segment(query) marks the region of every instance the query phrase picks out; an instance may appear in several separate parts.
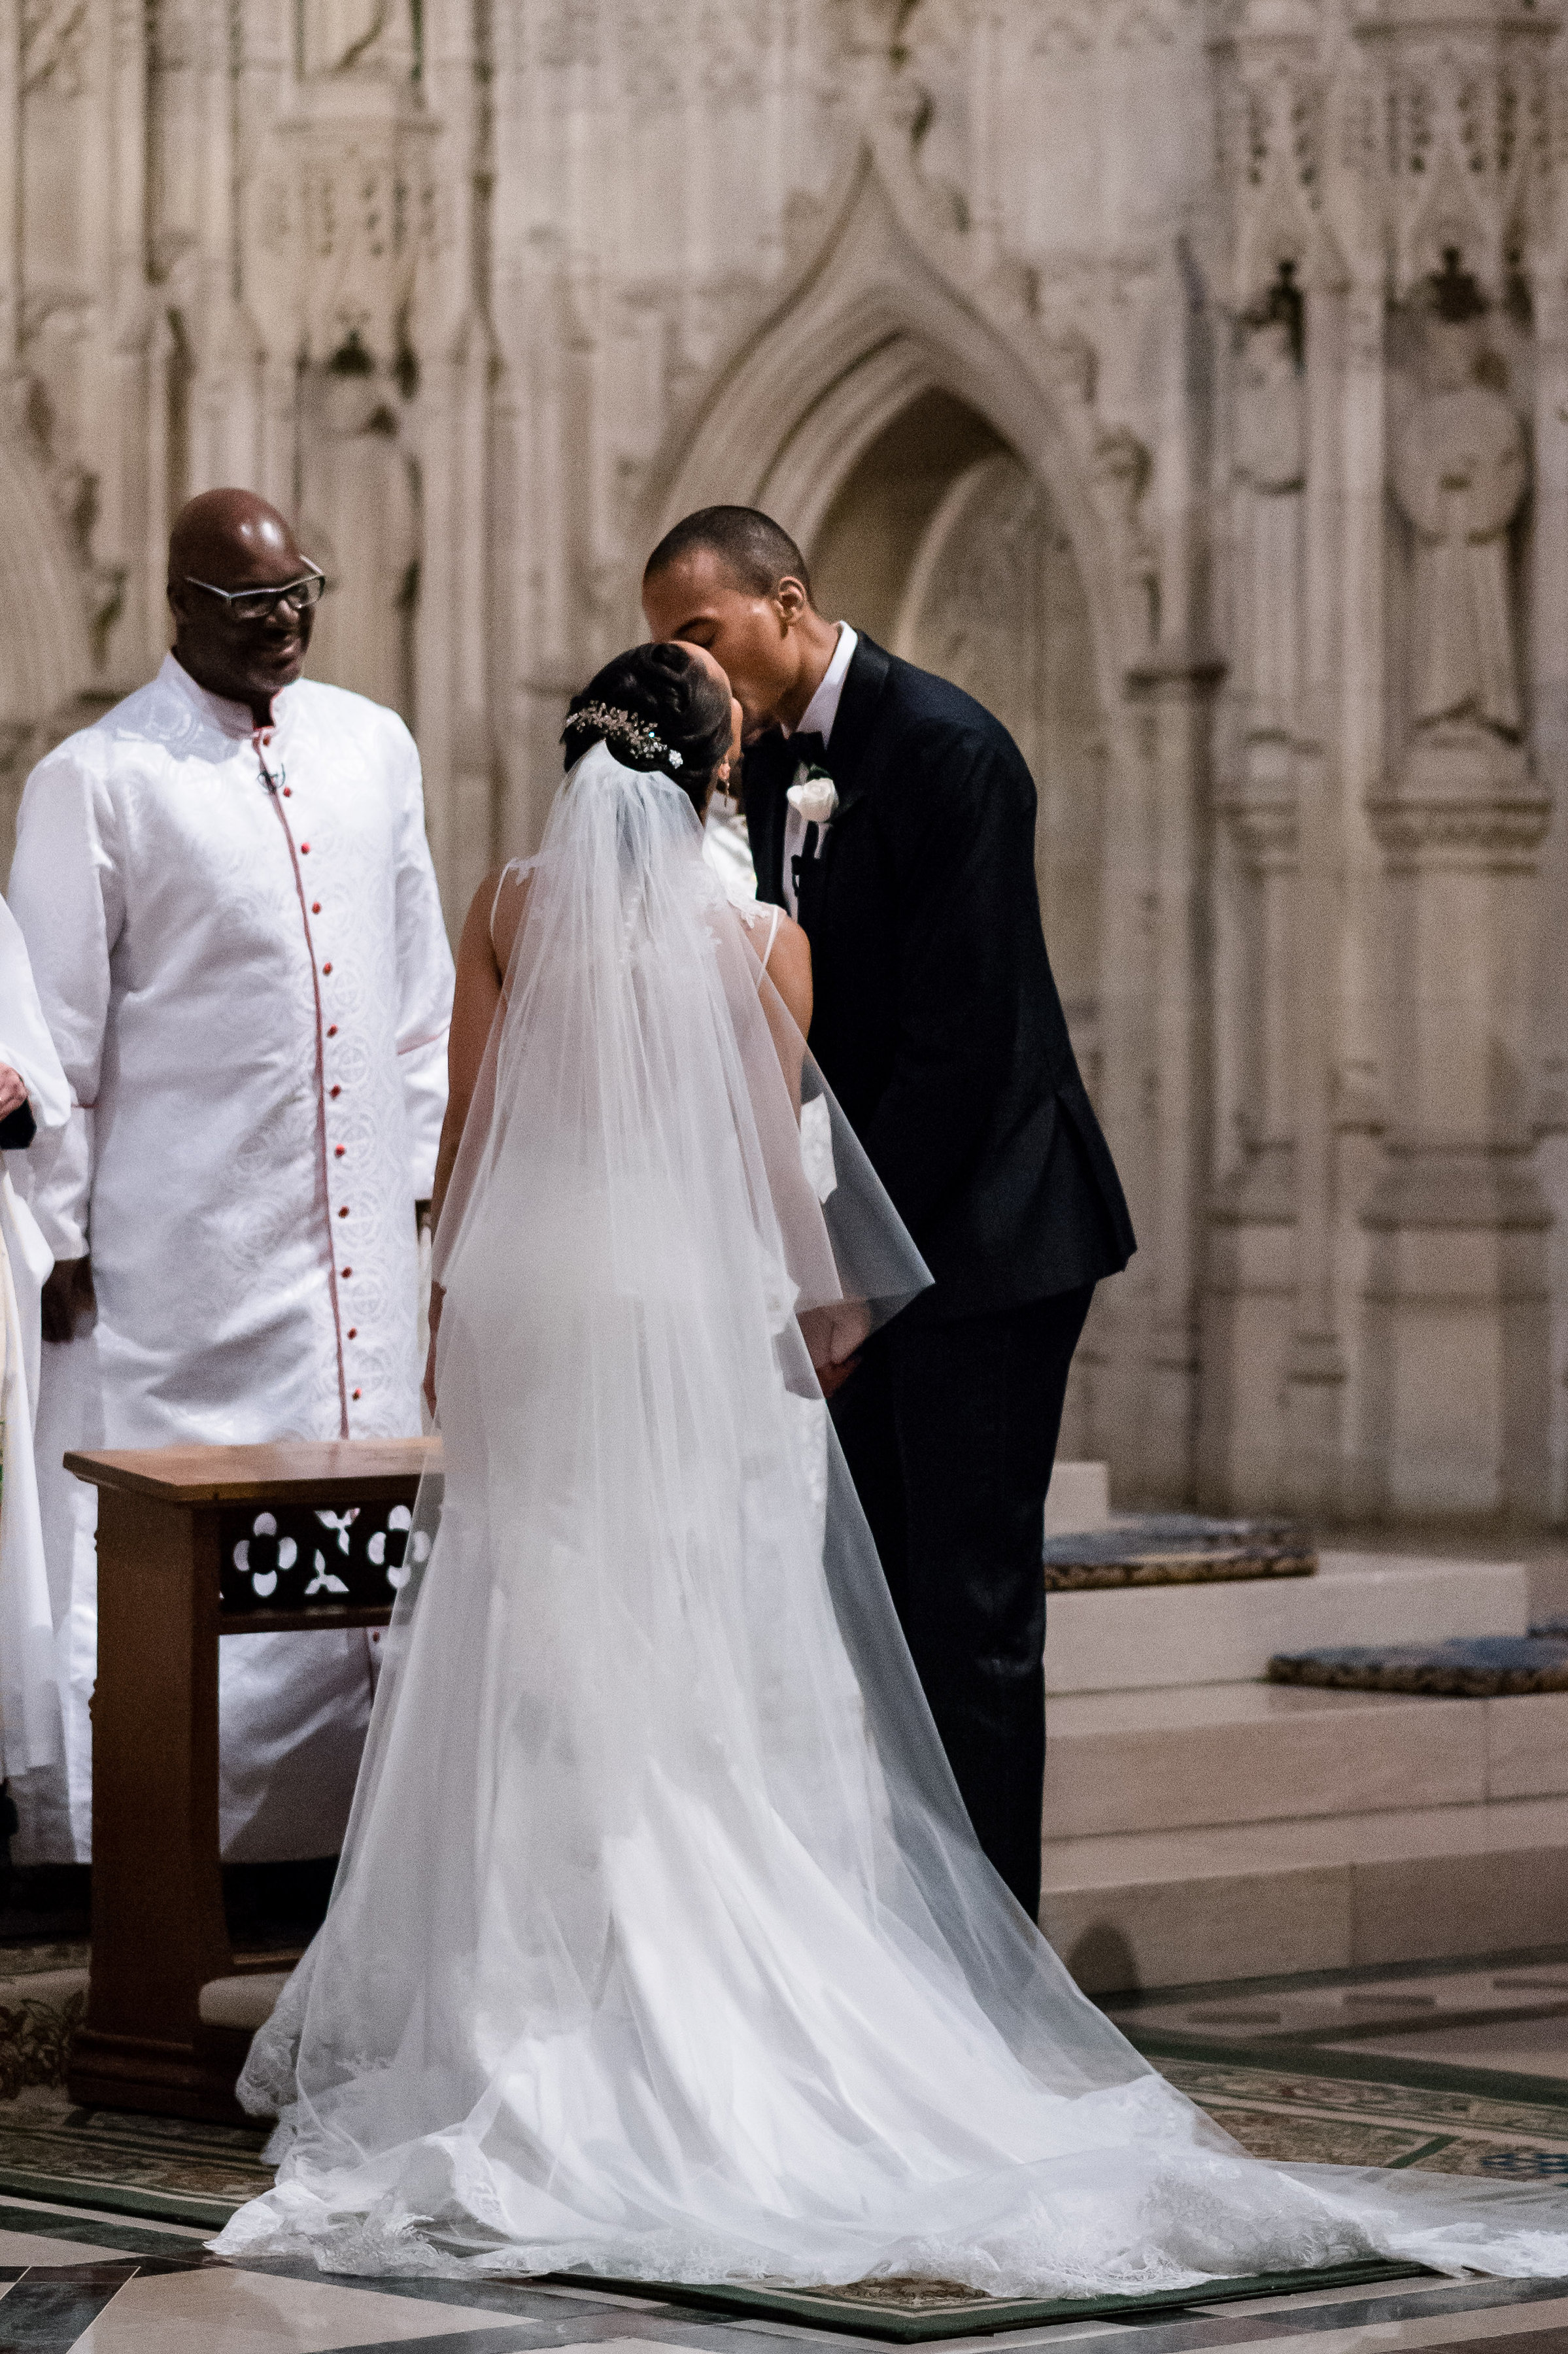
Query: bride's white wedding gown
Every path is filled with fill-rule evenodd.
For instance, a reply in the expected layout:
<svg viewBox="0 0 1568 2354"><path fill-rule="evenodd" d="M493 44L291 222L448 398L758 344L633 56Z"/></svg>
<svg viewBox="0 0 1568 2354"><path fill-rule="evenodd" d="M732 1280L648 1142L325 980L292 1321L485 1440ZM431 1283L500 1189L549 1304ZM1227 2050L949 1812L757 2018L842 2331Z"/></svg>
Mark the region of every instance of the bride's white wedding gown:
<svg viewBox="0 0 1568 2354"><path fill-rule="evenodd" d="M1568 2207L1550 2189L1254 2161L1150 2068L1083 1996L980 1855L944 1760L841 1458L830 1439L825 1520L794 1401L819 1395L795 1319L886 1313L920 1287L925 1271L807 1062L808 1125L832 1119L836 1183L823 1207L802 1169L788 1019L701 855L697 820L668 779L622 769L600 746L573 770L555 810L439 1243L445 1298L438 1377L446 1466L439 1532L393 1628L347 1845L327 1921L251 2054L241 2094L282 2112L280 2179L214 2243L223 2254L313 2254L325 2268L368 2273L592 2271L633 2278L832 2283L916 2273L1008 2294L1137 2291L1384 2253L1511 2273L1568 2274Z"/></svg>

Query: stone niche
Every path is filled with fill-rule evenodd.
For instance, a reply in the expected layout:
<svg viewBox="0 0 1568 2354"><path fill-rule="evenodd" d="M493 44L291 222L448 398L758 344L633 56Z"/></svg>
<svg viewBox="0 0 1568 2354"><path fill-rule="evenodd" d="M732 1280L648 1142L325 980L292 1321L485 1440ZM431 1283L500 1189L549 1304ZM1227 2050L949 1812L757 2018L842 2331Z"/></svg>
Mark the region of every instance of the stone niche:
<svg viewBox="0 0 1568 2354"><path fill-rule="evenodd" d="M935 388L917 396L853 466L824 517L812 548L813 586L826 610L850 617L894 652L959 684L1003 720L1039 780L1036 866L1047 940L1079 1058L1091 1088L1097 1080L1105 725L1098 703L1089 615L1071 543L1040 480L980 415Z"/></svg>

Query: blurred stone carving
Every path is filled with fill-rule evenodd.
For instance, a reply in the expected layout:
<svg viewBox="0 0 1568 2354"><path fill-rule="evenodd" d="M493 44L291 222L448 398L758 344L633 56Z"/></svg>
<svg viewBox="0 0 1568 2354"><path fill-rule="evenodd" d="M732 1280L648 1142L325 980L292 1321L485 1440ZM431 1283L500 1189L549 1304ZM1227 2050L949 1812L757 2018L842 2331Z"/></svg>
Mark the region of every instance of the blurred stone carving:
<svg viewBox="0 0 1568 2354"><path fill-rule="evenodd" d="M1245 624L1248 639L1249 735L1287 732L1294 721L1300 585L1301 515L1306 452L1305 389L1298 356L1298 336L1289 315L1276 314L1256 319L1248 328L1241 364L1237 421L1237 471L1253 493L1246 503Z"/></svg>
<svg viewBox="0 0 1568 2354"><path fill-rule="evenodd" d="M351 334L322 374L315 390L319 431L313 441L302 540L328 576L329 592L319 610L311 665L315 674L414 717L411 633L418 590L420 542L417 477L400 437L396 388L385 379L358 337Z"/></svg>
<svg viewBox="0 0 1568 2354"><path fill-rule="evenodd" d="M413 58L413 16L405 0L313 0L301 14L306 71L313 75L340 74L366 69L406 75Z"/></svg>
<svg viewBox="0 0 1568 2354"><path fill-rule="evenodd" d="M1076 1047L1093 1082L1098 1055L1103 835L1102 726L1088 616L1070 544L1045 488L1012 451L1002 451L977 461L959 474L935 511L920 542L893 640L900 652L960 684L1001 717L1023 751L1037 782L1036 875L1051 954Z"/></svg>
<svg viewBox="0 0 1568 2354"><path fill-rule="evenodd" d="M86 60L90 29L89 0L35 0L22 9L21 56L23 88L30 94L53 82L61 97L79 97L86 85Z"/></svg>
<svg viewBox="0 0 1568 2354"><path fill-rule="evenodd" d="M1507 534L1524 495L1528 472L1521 420L1502 393L1475 379L1478 355L1468 323L1434 319L1425 336L1426 389L1413 408L1393 444L1393 485L1399 504L1415 529L1414 717L1417 728L1467 719L1511 740L1520 734L1520 710L1514 624L1510 608Z"/></svg>
<svg viewBox="0 0 1568 2354"><path fill-rule="evenodd" d="M71 557L68 535L50 498L48 479L21 438L0 429L0 610L6 620L0 636L0 816L8 860L11 822L26 767L75 720L75 704L91 679L81 575Z"/></svg>
<svg viewBox="0 0 1568 2354"><path fill-rule="evenodd" d="M1304 389L1288 321L1269 317L1250 327L1244 355L1238 421L1238 470L1255 490L1268 494L1299 491L1305 480L1305 414Z"/></svg>

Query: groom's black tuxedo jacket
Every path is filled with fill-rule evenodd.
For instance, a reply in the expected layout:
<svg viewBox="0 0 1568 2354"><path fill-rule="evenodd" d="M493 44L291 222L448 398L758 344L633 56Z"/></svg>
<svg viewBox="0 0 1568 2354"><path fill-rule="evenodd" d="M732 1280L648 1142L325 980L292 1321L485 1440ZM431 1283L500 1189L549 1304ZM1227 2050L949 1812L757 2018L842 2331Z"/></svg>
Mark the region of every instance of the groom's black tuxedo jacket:
<svg viewBox="0 0 1568 2354"><path fill-rule="evenodd" d="M937 1279L915 1313L946 1319L994 1311L1070 1289L1122 1268L1136 1244L1114 1162L1080 1077L1042 933L1034 866L1035 791L1022 756L1000 723L961 690L887 653L863 635L851 661L825 758L840 799L825 836L810 829L800 867L798 913L811 945L815 997L810 1046ZM800 751L774 729L746 752L743 793L760 896L780 905L786 799Z"/></svg>

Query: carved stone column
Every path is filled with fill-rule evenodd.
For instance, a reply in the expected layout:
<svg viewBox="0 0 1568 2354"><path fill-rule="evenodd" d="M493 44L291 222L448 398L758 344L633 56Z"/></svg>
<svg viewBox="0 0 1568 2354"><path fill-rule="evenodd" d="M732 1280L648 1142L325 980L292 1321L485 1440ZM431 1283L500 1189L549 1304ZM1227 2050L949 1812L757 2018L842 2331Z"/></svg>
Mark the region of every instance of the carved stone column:
<svg viewBox="0 0 1568 2354"><path fill-rule="evenodd" d="M1245 900L1240 975L1243 1013L1247 1023L1240 1162L1221 1184L1211 1210L1212 1241L1204 1289L1204 1379L1200 1441L1200 1500L1219 1508L1277 1505L1283 1474L1280 1416L1282 1355L1295 1290L1296 1167L1293 1115L1298 822L1292 748L1279 741L1248 743L1245 772L1220 809L1238 858Z"/></svg>
<svg viewBox="0 0 1568 2354"><path fill-rule="evenodd" d="M1345 265L1324 204L1337 154L1327 123L1332 56L1330 15L1310 0L1246 0L1221 52L1234 68L1224 87L1222 159L1233 193L1233 262L1239 342L1231 418L1234 672L1223 816L1233 946L1218 960L1224 1103L1240 1150L1214 1197L1205 1304L1203 1491L1211 1500L1331 1511L1340 1499L1343 1353L1337 1332L1331 1076L1340 1017L1338 974L1330 948L1345 913L1333 879L1347 670L1341 633L1347 565L1340 313Z"/></svg>
<svg viewBox="0 0 1568 2354"><path fill-rule="evenodd" d="M1369 1236L1367 1431L1385 1509L1538 1516L1547 1510L1549 1341L1544 1234L1552 1220L1533 1169L1529 1008L1536 857L1552 806L1522 740L1520 637L1507 539L1527 490L1527 436L1506 386L1506 355L1480 287L1452 248L1422 290L1418 366L1390 441L1393 493L1406 519L1406 735L1389 784L1368 811L1386 860L1387 1162L1361 1215Z"/></svg>
<svg viewBox="0 0 1568 2354"><path fill-rule="evenodd" d="M1302 375L1302 301L1287 263L1266 298L1244 321L1236 416L1236 713L1242 723L1234 780L1219 804L1241 868L1241 999L1235 1015L1241 1040L1241 1159L1215 1195L1205 1298L1203 1417L1201 1421L1201 1496L1218 1504L1267 1504L1277 1499L1281 1473L1281 1346L1295 1282L1295 877L1298 874L1298 718L1308 394Z"/></svg>
<svg viewBox="0 0 1568 2354"><path fill-rule="evenodd" d="M1349 288L1339 254L1323 253L1312 299L1306 433L1308 494L1304 517L1302 669L1297 765L1298 841L1296 886L1294 1076L1295 1299L1283 1389L1281 1503L1306 1515L1332 1516L1343 1509L1350 1486L1347 1413L1351 1352L1347 1343L1337 1076L1346 1026L1346 940L1356 926L1355 903L1347 886L1346 809L1364 761L1377 758L1383 673L1380 614L1383 490L1381 349L1364 331L1364 313L1382 324L1382 291L1368 306Z"/></svg>
<svg viewBox="0 0 1568 2354"><path fill-rule="evenodd" d="M1531 748L1536 773L1552 792L1559 812L1568 796L1568 302L1564 248L1568 221L1559 219L1555 239L1541 253L1533 277L1535 394L1529 673L1531 683ZM1536 929L1535 1038L1539 1093L1531 1124L1547 1142L1542 1155L1549 1173L1556 1163L1555 1202L1561 1214L1564 1131L1568 1131L1568 1093L1563 1083L1568 1061L1568 963L1553 913L1568 906L1568 833L1560 816L1542 845L1539 889L1546 915ZM1563 1517L1568 1436L1560 1385L1553 1397L1554 1454L1552 1517ZM1564 1318L1560 1278L1554 1308L1553 1352L1561 1367Z"/></svg>
<svg viewBox="0 0 1568 2354"><path fill-rule="evenodd" d="M1211 1181L1212 1066L1208 972L1211 783L1215 695L1224 672L1218 658L1172 654L1139 664L1128 673L1150 807L1158 812L1150 916L1150 1023L1148 1119L1156 1182L1153 1202L1139 1215L1139 1252L1149 1254L1140 1310L1148 1320L1138 1447L1127 1450L1139 1493L1167 1501L1192 1494L1198 1460L1201 1299L1204 1261L1204 1210Z"/></svg>
<svg viewBox="0 0 1568 2354"><path fill-rule="evenodd" d="M1543 1514L1547 1507L1548 1299L1544 1237L1552 1218L1535 1176L1522 1084L1531 929L1526 895L1550 810L1546 795L1521 775L1509 790L1482 774L1447 779L1445 790L1401 790L1371 811L1387 862L1390 1124L1385 1171L1361 1214L1368 1231L1366 1448L1380 1475L1375 1500L1391 1511Z"/></svg>

